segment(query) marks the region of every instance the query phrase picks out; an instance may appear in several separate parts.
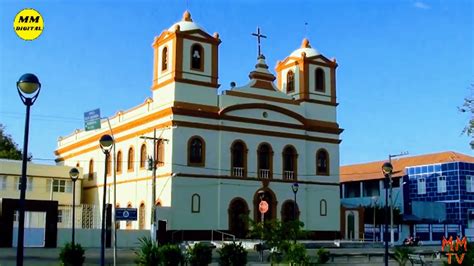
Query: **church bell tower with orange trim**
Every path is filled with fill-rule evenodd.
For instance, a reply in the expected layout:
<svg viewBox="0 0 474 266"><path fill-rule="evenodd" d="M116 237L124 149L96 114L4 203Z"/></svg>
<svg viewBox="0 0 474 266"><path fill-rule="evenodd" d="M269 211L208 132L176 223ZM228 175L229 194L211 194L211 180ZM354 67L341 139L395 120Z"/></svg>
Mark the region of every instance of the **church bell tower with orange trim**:
<svg viewBox="0 0 474 266"><path fill-rule="evenodd" d="M286 58L282 61L278 62L276 68L278 89L283 92L291 96L298 101L309 102L331 105L337 105L336 100L336 72L337 64L335 59L329 60L321 54L315 49L311 47L309 40L305 38L302 42L301 47L293 52Z"/></svg>
<svg viewBox="0 0 474 266"><path fill-rule="evenodd" d="M212 99L216 98L216 90L219 86L218 81L218 47L221 42L217 33L212 36L210 35L194 22L189 11L185 11L181 20L162 32L160 36L156 36L152 45L154 52L152 89L154 97L160 97L160 99L167 99L172 96L172 101L189 101L185 97L197 93L203 96L208 93L213 95ZM193 103L211 104L208 102L196 102L192 100ZM197 91L198 87L202 90Z"/></svg>

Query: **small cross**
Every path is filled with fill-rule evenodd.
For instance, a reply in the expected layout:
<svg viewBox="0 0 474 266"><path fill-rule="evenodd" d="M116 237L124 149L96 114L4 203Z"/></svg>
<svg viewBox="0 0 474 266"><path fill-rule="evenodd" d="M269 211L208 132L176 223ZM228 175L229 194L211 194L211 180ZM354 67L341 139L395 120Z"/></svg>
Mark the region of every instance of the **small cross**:
<svg viewBox="0 0 474 266"><path fill-rule="evenodd" d="M260 29L261 28L257 27L257 33L252 33L252 35L257 37L258 52L258 56L262 55L261 54L261 43L260 39L263 38L267 38L267 36L261 34Z"/></svg>

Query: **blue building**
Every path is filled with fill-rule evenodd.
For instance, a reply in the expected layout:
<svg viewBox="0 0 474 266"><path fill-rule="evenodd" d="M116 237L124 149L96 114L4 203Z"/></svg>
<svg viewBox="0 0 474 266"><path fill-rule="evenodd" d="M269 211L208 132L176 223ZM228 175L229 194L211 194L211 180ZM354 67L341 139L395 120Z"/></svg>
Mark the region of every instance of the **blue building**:
<svg viewBox="0 0 474 266"><path fill-rule="evenodd" d="M394 168L392 177L394 186L392 194L394 208L398 208L402 214L402 222L394 226L394 235L395 241L401 240L410 235L418 237L425 241L439 241L443 236L452 235L465 235L474 240L474 157L454 152L443 152L409 157L403 157L392 160ZM359 211L361 207L385 206L385 198L384 179L381 169L383 161L351 165L341 167L340 176L342 210L347 213L341 212L341 224L346 228L341 228L341 233L348 238L381 239L382 233L379 225L374 226L361 219L354 219L348 215L365 216ZM353 227L359 237L354 237L349 233ZM365 224L363 225L357 224L351 225L353 221Z"/></svg>

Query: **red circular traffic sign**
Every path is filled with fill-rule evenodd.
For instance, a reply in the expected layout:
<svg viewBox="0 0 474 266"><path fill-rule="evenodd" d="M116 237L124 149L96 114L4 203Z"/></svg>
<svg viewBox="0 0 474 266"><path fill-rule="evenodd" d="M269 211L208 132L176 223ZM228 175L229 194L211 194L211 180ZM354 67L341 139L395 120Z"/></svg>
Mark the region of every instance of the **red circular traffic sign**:
<svg viewBox="0 0 474 266"><path fill-rule="evenodd" d="M264 214L265 213L268 211L269 206L267 202L263 200L262 200L259 205L259 209L260 213Z"/></svg>

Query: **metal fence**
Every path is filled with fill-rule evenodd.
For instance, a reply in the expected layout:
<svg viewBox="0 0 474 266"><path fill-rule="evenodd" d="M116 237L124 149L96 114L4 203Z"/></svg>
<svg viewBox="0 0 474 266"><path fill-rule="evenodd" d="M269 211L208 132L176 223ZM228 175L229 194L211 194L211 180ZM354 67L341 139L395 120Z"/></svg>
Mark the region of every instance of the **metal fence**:
<svg viewBox="0 0 474 266"><path fill-rule="evenodd" d="M75 228L80 229L80 228L87 229L101 229L101 213L100 206L98 205L85 204L75 205ZM73 205L62 205L58 207L58 228L72 228L72 215Z"/></svg>

